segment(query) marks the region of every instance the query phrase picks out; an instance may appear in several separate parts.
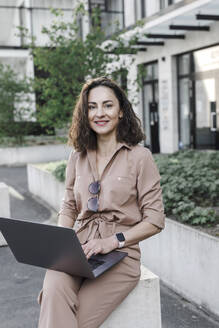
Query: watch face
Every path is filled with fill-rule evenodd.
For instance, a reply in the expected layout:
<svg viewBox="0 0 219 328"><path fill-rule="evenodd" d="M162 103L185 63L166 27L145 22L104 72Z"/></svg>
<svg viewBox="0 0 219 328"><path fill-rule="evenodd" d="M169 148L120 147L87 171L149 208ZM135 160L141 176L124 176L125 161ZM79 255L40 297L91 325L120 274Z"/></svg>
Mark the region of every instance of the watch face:
<svg viewBox="0 0 219 328"><path fill-rule="evenodd" d="M123 233L117 233L116 235L119 242L121 242L125 241L125 237L124 237Z"/></svg>

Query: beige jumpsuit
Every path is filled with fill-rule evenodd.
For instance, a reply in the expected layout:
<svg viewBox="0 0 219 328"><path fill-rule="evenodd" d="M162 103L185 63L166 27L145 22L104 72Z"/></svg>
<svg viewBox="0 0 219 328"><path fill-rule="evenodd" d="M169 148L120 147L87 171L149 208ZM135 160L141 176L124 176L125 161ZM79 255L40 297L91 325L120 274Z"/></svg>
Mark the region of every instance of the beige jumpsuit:
<svg viewBox="0 0 219 328"><path fill-rule="evenodd" d="M87 209L87 200L94 195L89 193L88 187L91 182L98 180L96 164L96 150L88 150L86 154L78 152L72 152L69 158L66 171L66 185L64 197L59 215L63 215L63 218L71 219L79 239L82 244L93 238L106 238L117 232L124 232L141 221L148 221L163 230L165 219L162 200L162 194L160 186L160 176L150 151L142 146L129 146L124 143L119 143L116 150L107 164L99 180L101 187L99 195L99 209L96 214ZM121 249L128 252L128 256L115 266L94 280L71 276L57 271L47 270L44 281L38 300L41 305L39 328L96 328L100 326L111 312L115 309L136 285L140 277L140 252L139 245L135 244Z"/></svg>

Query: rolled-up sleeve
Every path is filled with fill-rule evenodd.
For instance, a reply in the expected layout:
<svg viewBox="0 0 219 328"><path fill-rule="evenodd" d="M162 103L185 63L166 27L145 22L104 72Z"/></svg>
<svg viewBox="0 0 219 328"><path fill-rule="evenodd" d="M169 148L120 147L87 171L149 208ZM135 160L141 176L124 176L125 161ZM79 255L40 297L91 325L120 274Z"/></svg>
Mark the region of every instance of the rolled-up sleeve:
<svg viewBox="0 0 219 328"><path fill-rule="evenodd" d="M75 199L74 194L74 190L73 190L75 179L76 174L75 174L76 154L73 150L70 154L67 164L66 169L65 190L64 197L61 204L60 210L58 213L58 217L61 216L66 216L73 221L72 224L73 225L78 215L78 213Z"/></svg>
<svg viewBox="0 0 219 328"><path fill-rule="evenodd" d="M163 203L162 198L162 191L160 185L160 175L151 153L148 149L144 149L144 154L143 154L138 166L137 188L138 194L138 202L139 206L142 216L142 220L150 223L160 228L160 229L164 229L165 225L165 219Z"/></svg>

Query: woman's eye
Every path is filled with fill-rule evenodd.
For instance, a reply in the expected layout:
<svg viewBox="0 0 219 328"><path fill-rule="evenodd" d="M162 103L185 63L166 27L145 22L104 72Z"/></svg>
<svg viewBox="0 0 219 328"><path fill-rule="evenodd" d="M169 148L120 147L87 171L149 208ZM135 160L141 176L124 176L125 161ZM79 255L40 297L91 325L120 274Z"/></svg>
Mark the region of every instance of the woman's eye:
<svg viewBox="0 0 219 328"><path fill-rule="evenodd" d="M111 108L112 106L112 104L107 104L106 106L107 108Z"/></svg>
<svg viewBox="0 0 219 328"><path fill-rule="evenodd" d="M95 107L93 106L88 106L89 111L90 110L95 109Z"/></svg>

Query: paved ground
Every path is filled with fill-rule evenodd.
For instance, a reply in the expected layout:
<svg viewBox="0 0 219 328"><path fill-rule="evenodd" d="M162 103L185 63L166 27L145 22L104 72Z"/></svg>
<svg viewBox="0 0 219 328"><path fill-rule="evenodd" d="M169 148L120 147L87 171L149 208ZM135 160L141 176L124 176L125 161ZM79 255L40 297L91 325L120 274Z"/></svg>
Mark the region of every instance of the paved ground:
<svg viewBox="0 0 219 328"><path fill-rule="evenodd" d="M39 308L36 299L41 286L45 270L40 268L30 266L17 263L10 251L9 247L0 247L0 328L32 328L37 327ZM162 321L162 328L219 328L219 322L205 313L201 310L169 289L161 282L161 299ZM12 187L10 196L11 206L11 216L15 218L27 218L41 222L47 220L51 217L52 213L46 205L37 201L30 195L27 189L27 184L26 171L25 167L0 167L0 180Z"/></svg>

